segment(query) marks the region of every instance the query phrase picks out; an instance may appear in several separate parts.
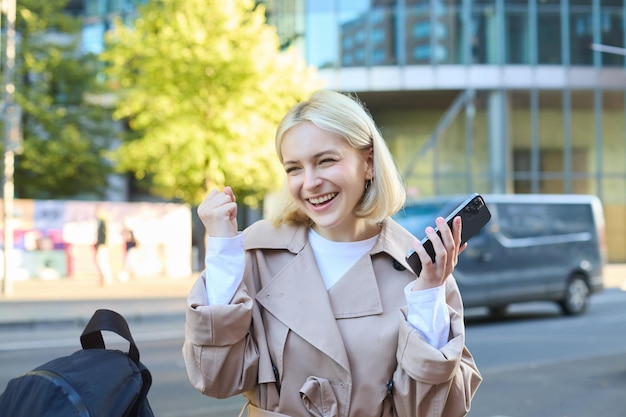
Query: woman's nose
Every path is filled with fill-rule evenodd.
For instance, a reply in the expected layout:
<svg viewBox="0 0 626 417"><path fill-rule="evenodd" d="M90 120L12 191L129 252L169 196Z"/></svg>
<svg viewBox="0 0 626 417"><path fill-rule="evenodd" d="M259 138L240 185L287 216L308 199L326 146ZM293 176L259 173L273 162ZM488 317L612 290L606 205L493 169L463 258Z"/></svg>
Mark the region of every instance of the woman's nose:
<svg viewBox="0 0 626 417"><path fill-rule="evenodd" d="M304 187L307 189L313 189L317 187L322 183L321 178L320 178L315 170L306 170L305 172L304 183Z"/></svg>

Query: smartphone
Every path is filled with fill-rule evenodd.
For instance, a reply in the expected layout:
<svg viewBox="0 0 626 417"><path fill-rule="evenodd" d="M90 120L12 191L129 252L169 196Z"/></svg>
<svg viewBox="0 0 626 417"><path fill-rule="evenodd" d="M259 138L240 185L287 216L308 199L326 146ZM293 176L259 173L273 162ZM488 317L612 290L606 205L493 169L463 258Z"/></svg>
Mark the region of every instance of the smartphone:
<svg viewBox="0 0 626 417"><path fill-rule="evenodd" d="M456 208L446 219L447 222L451 229L454 217L461 216L462 222L461 245L462 245L478 232L482 227L486 225L491 218L491 214L483 198L480 194L474 193ZM422 267L418 254L412 248L407 255L406 259L409 264L416 274L420 274ZM429 239L426 237L420 240L433 262L435 262L435 254L433 246ZM440 232L435 228L439 236L441 236Z"/></svg>

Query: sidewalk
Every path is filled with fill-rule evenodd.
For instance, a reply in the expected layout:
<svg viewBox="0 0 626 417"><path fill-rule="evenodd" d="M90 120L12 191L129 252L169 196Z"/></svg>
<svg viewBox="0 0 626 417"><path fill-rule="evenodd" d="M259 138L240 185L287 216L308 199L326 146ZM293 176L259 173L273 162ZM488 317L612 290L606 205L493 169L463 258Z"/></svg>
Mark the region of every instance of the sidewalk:
<svg viewBox="0 0 626 417"><path fill-rule="evenodd" d="M55 301L74 300L121 299L152 298L170 298L185 297L199 273L195 273L187 278L171 278L163 276L144 278L131 279L125 282L115 280L109 285L103 287L95 277L66 278L57 280L48 280L34 279L13 282L13 295L6 297L0 296L0 301L14 302L51 300Z"/></svg>
<svg viewBox="0 0 626 417"><path fill-rule="evenodd" d="M619 288L623 291L626 291L626 263L612 263L605 266L604 271L604 278L605 288Z"/></svg>
<svg viewBox="0 0 626 417"><path fill-rule="evenodd" d="M198 274L196 273L188 278L171 278L165 277L143 278L125 282L115 281L107 286L101 286L97 279L91 278L62 279L53 281L37 280L19 281L13 282L13 294L9 296L0 296L0 326L32 326L40 324L68 324L73 323L84 326L96 309L105 308L115 310L131 321L177 317L184 318L185 299Z"/></svg>

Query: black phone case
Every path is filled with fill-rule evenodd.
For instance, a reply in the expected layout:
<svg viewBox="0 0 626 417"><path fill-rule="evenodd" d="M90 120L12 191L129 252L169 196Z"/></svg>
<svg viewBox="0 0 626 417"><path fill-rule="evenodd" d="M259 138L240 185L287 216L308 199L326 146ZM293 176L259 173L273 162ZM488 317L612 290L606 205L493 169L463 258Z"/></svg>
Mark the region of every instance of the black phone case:
<svg viewBox="0 0 626 417"><path fill-rule="evenodd" d="M446 219L448 224L452 229L452 221L456 216L460 216L462 220L461 245L466 242L477 233L480 229L486 225L491 218L491 214L484 200L481 195L474 193L454 210ZM422 266L419 256L412 248L406 258L409 264L416 274L420 274ZM429 239L426 237L421 241L425 249L433 261L435 261L435 254L433 246ZM441 236L440 232L435 228L439 236Z"/></svg>

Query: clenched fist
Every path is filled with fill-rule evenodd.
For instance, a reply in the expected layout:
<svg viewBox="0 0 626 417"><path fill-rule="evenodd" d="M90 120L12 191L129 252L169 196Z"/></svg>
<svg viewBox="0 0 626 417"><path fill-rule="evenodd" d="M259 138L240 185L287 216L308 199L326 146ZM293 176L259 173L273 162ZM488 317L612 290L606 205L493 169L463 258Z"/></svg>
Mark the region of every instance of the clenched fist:
<svg viewBox="0 0 626 417"><path fill-rule="evenodd" d="M238 232L237 219L237 207L235 195L230 187L226 186L222 192L212 189L197 210L199 217L204 225L209 236L214 237L232 237L236 236Z"/></svg>

